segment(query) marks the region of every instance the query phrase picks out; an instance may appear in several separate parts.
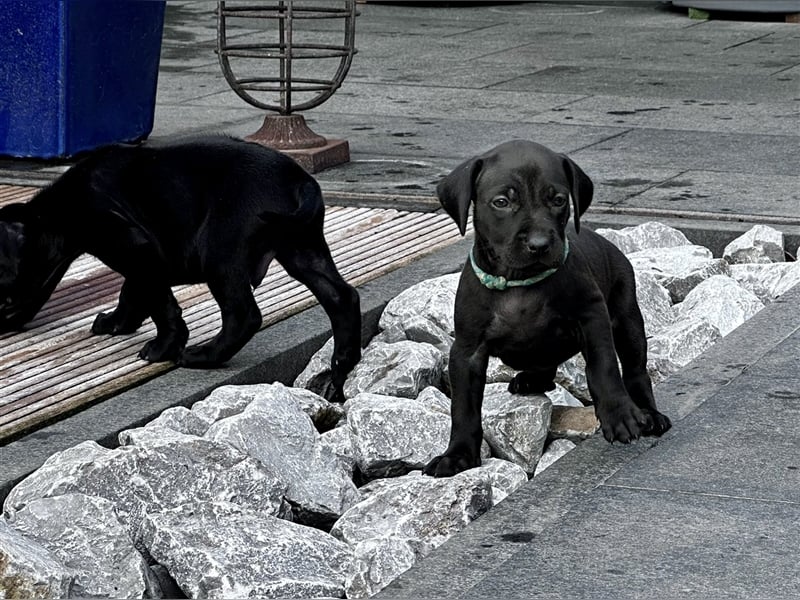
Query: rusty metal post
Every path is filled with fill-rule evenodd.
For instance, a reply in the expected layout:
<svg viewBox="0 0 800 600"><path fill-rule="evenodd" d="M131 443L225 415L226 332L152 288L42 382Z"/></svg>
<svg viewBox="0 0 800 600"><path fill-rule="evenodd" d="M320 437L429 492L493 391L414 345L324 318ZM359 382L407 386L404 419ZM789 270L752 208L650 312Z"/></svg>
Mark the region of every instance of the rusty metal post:
<svg viewBox="0 0 800 600"><path fill-rule="evenodd" d="M277 114L265 116L262 128L246 138L290 154L311 173L349 161L349 145L346 140L325 138L313 132L298 112L318 106L328 99L340 86L349 69L356 50L354 44L355 36L356 0L320 0L299 3L292 0L279 0L268 4L219 0L217 12L217 52L223 74L234 92L251 105ZM278 42L234 43L229 42L228 23L229 19L259 19L273 22L277 26ZM305 20L340 19L344 21L343 38L342 44L311 43L297 40L296 24ZM313 72L311 76L296 76L295 61L301 61L307 65L315 60L339 58L332 77L325 77ZM268 75L237 77L231 64L232 59L261 60ZM271 101L263 99L263 95L271 95Z"/></svg>

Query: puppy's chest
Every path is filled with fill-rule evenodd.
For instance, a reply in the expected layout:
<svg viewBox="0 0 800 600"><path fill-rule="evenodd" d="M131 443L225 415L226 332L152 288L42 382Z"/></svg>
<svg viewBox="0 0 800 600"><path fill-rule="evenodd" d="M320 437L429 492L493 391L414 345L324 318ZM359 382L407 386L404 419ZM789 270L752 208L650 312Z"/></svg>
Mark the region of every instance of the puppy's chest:
<svg viewBox="0 0 800 600"><path fill-rule="evenodd" d="M530 297L524 294L520 294L501 299L494 304L491 319L485 336L491 345L498 345L507 349L528 347L532 343L543 341L554 342L558 340L569 341L576 339L578 332L578 322L567 318L552 302Z"/></svg>

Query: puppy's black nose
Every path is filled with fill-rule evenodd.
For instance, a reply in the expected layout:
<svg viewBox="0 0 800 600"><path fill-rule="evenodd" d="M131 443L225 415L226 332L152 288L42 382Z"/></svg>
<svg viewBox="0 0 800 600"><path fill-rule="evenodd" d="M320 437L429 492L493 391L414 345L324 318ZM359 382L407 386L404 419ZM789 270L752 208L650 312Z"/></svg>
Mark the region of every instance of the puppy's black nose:
<svg viewBox="0 0 800 600"><path fill-rule="evenodd" d="M550 236L544 234L532 233L525 236L524 242L526 247L531 254L538 255L546 253L549 249L551 245L551 241Z"/></svg>

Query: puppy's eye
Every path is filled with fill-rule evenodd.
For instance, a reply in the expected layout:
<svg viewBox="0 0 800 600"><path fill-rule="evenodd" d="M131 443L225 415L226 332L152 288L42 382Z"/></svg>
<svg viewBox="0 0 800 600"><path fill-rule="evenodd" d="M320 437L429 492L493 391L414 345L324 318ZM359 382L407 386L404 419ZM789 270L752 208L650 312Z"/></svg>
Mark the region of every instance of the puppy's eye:
<svg viewBox="0 0 800 600"><path fill-rule="evenodd" d="M503 209L510 207L510 200L505 196L501 195L492 199L491 204L494 208Z"/></svg>
<svg viewBox="0 0 800 600"><path fill-rule="evenodd" d="M554 196L552 200L552 204L558 207L564 206L567 202L567 197L563 195L559 194L555 196Z"/></svg>

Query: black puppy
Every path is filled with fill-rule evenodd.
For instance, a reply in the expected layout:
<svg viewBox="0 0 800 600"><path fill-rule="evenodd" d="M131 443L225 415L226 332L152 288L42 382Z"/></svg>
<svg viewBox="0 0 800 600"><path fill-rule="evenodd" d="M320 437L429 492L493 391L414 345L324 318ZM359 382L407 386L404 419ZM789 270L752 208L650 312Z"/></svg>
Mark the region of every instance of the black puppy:
<svg viewBox="0 0 800 600"><path fill-rule="evenodd" d="M643 435L661 435L670 428L670 420L657 410L646 366L647 349L642 316L636 300L634 274L628 259L612 244L590 230L580 232L580 217L592 201L593 183L571 159L532 142L512 140L458 166L437 188L440 203L465 234L470 203L474 204L475 245L461 275L455 305L455 341L451 351L449 365L452 394L452 425L450 443L444 455L434 458L424 469L429 475L448 476L480 464L479 452L482 437L481 410L488 359L493 355L520 372L509 385L511 393L528 394L553 390L557 366L579 352L585 357L588 386L606 440L627 443ZM574 208L573 227L567 232L571 197ZM622 376L617 365L617 355L622 363Z"/></svg>
<svg viewBox="0 0 800 600"><path fill-rule="evenodd" d="M146 361L174 361L183 366L200 368L217 366L232 358L259 329L263 319L251 290L260 284L272 259L276 259L290 275L310 288L331 319L335 343L331 380L322 391L330 398L341 400L344 378L360 358L361 317L358 293L338 273L323 235L324 206L319 184L290 157L253 143L226 137L204 137L170 145L114 146L101 149L83 159L29 201L0 208L0 331L18 330L38 313L72 262L84 252L94 256L125 277L116 310L96 316L92 333L117 335L134 332L148 316L153 318L158 336L146 343L138 355ZM222 329L209 343L187 347L188 330L172 291L172 285L205 282L221 310Z"/></svg>

